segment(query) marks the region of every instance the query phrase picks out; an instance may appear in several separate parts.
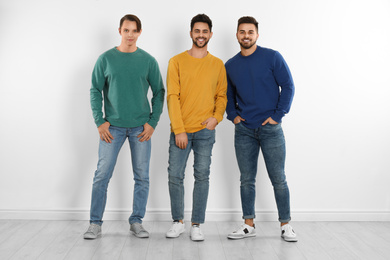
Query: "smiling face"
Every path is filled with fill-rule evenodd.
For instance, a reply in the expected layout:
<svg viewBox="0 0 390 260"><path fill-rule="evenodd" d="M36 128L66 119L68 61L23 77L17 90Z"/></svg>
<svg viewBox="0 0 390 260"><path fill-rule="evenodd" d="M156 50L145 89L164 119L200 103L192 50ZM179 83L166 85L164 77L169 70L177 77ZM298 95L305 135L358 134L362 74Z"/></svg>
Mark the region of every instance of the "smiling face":
<svg viewBox="0 0 390 260"><path fill-rule="evenodd" d="M206 46L211 38L213 33L211 32L207 23L200 22L196 22L193 27L192 32L191 30L190 35L192 39L194 45L199 48L202 48Z"/></svg>
<svg viewBox="0 0 390 260"><path fill-rule="evenodd" d="M140 30L138 31L136 22L127 20L126 19L123 23L121 28L119 28L119 32L122 37L122 40L121 45L128 48L132 48L136 47L136 43L138 38L140 35L142 30Z"/></svg>
<svg viewBox="0 0 390 260"><path fill-rule="evenodd" d="M236 36L241 47L245 49L249 49L255 46L257 40L259 36L255 25L253 24L248 23L244 23L239 25Z"/></svg>

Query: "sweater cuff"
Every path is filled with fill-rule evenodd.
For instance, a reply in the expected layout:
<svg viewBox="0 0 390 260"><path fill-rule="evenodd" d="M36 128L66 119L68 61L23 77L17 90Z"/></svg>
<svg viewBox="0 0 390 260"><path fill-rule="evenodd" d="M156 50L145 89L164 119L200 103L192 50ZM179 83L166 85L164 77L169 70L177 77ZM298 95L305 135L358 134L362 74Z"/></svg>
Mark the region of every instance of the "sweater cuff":
<svg viewBox="0 0 390 260"><path fill-rule="evenodd" d="M281 123L282 119L283 118L285 114L281 111L276 111L274 115L271 116L271 118L275 121L279 123Z"/></svg>
<svg viewBox="0 0 390 260"><path fill-rule="evenodd" d="M104 123L107 122L105 119L101 118L97 120L95 120L96 127L97 126L98 127Z"/></svg>
<svg viewBox="0 0 390 260"><path fill-rule="evenodd" d="M157 123L155 120L150 120L147 122L151 127L152 125L153 129L156 129Z"/></svg>
<svg viewBox="0 0 390 260"><path fill-rule="evenodd" d="M179 127L181 128L174 129L173 131L175 135L182 133L185 133L186 132L184 127Z"/></svg>
<svg viewBox="0 0 390 260"><path fill-rule="evenodd" d="M233 113L233 111L229 113L228 112L227 119L233 122L234 120L238 115L235 110Z"/></svg>
<svg viewBox="0 0 390 260"><path fill-rule="evenodd" d="M217 119L218 123L219 123L223 120L223 116L218 114L214 114L213 117Z"/></svg>

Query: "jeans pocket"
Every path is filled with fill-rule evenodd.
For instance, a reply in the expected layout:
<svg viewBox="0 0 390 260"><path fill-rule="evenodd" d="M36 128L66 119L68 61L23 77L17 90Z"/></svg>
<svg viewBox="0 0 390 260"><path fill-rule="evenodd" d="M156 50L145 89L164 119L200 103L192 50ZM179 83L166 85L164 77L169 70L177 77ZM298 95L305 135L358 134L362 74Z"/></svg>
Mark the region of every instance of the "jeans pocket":
<svg viewBox="0 0 390 260"><path fill-rule="evenodd" d="M277 127L281 125L281 123L275 124L268 123L264 126L273 127Z"/></svg>

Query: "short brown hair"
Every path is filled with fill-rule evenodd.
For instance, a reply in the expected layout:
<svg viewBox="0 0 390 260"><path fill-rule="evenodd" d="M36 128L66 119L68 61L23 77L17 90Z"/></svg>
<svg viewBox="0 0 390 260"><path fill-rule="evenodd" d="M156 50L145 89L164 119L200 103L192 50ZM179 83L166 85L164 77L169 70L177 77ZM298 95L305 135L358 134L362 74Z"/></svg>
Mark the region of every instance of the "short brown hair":
<svg viewBox="0 0 390 260"><path fill-rule="evenodd" d="M128 15L123 16L120 21L120 27L118 28L121 28L123 24L123 23L125 20L132 21L136 22L137 28L138 33L140 30L141 32L142 27L140 19L136 16L131 14L126 14Z"/></svg>
<svg viewBox="0 0 390 260"><path fill-rule="evenodd" d="M254 24L256 28L256 31L258 31L258 23L254 17L248 16L243 16L245 17L241 17L238 21L237 30L238 32L238 28L241 24L246 23L250 24Z"/></svg>
<svg viewBox="0 0 390 260"><path fill-rule="evenodd" d="M194 16L191 21L190 26L192 32L195 23L200 22L207 23L209 27L210 33L212 30L212 22L210 18L205 14L199 14L195 16Z"/></svg>

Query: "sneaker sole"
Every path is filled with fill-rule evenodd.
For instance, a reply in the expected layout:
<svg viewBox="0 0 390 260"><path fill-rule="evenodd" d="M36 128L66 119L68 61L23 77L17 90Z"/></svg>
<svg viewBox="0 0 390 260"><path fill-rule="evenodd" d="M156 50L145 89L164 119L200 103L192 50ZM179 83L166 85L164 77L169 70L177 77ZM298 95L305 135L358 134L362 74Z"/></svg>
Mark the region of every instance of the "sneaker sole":
<svg viewBox="0 0 390 260"><path fill-rule="evenodd" d="M176 238L180 236L181 234L185 232L185 230L183 230L183 231L179 233L179 234L175 236L176 235L167 235L166 233L166 238Z"/></svg>
<svg viewBox="0 0 390 260"><path fill-rule="evenodd" d="M282 236L281 236L285 241L290 242L296 242L299 240L296 238L289 238Z"/></svg>
<svg viewBox="0 0 390 260"><path fill-rule="evenodd" d="M101 233L99 233L96 237L92 237L84 236L84 239L91 240L101 237Z"/></svg>
<svg viewBox="0 0 390 260"><path fill-rule="evenodd" d="M204 241L204 238L192 239L194 238L190 237L192 241L198 242L203 241Z"/></svg>
<svg viewBox="0 0 390 260"><path fill-rule="evenodd" d="M149 238L149 235L139 235L133 232L132 232L134 235L135 236L138 238Z"/></svg>
<svg viewBox="0 0 390 260"><path fill-rule="evenodd" d="M228 234L227 238L231 239L235 239L235 240L247 238L256 237L256 234L250 234L252 235L240 236L241 237L229 236Z"/></svg>

